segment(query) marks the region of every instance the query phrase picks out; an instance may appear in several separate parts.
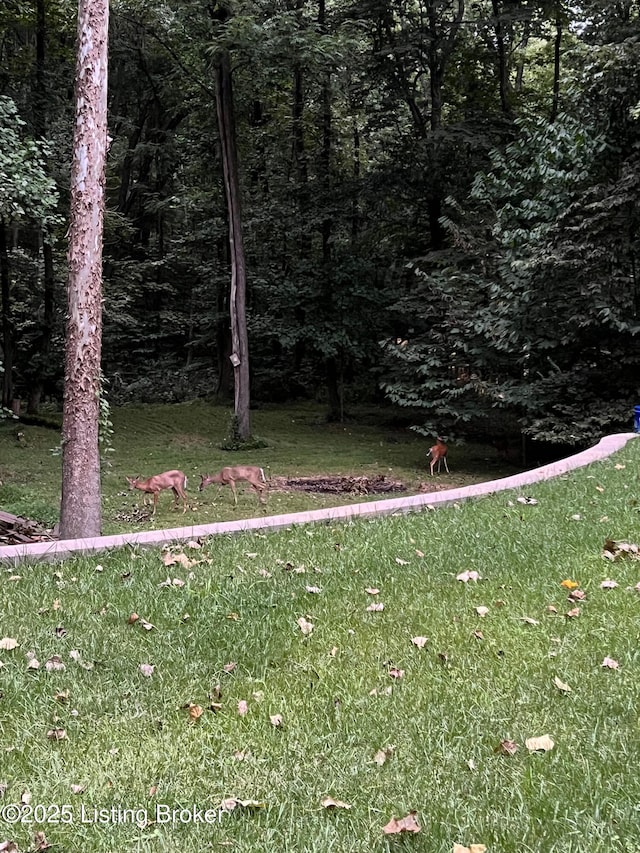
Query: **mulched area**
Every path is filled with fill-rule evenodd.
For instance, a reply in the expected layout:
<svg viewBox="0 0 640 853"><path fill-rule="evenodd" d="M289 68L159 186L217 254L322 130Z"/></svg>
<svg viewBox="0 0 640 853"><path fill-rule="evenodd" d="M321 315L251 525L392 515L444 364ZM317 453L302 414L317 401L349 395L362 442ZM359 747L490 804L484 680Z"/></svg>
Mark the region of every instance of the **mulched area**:
<svg viewBox="0 0 640 853"><path fill-rule="evenodd" d="M0 544L5 545L12 545L45 541L50 541L58 538L53 533L38 522L2 511L0 511Z"/></svg>
<svg viewBox="0 0 640 853"><path fill-rule="evenodd" d="M314 492L357 495L384 494L395 492L403 492L407 490L405 484L399 481L390 480L384 474L373 477L361 476L323 476L292 478L282 477L271 477L269 481L270 490L289 491L287 490Z"/></svg>

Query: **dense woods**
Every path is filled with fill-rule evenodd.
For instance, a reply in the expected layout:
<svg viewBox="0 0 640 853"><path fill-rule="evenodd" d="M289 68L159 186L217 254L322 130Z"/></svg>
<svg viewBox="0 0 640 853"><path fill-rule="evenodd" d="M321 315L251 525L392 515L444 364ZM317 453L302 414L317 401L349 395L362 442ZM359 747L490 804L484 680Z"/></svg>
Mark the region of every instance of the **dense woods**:
<svg viewBox="0 0 640 853"><path fill-rule="evenodd" d="M640 403L640 287L637 271L640 167L640 36L638 2L592 0L570 5L560 0L310 0L140 3L136 0L111 0L109 37L108 152L104 211L102 368L110 402L178 400L207 395L235 401L240 438L249 435L249 402L320 396L331 418L345 417L356 402L389 400L407 408L407 421L428 436L504 431L573 445L590 441L610 430L630 428L633 405ZM0 245L2 405L10 410L18 398L33 412L62 400L76 47L77 6L65 0L6 2L0 11Z"/></svg>

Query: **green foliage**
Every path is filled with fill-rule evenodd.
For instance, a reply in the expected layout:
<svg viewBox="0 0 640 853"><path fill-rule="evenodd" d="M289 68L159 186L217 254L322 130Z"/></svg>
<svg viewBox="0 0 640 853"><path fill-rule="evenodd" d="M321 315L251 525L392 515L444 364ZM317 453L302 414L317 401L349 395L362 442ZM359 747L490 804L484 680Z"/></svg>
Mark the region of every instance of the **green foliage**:
<svg viewBox="0 0 640 853"><path fill-rule="evenodd" d="M7 225L32 220L49 227L60 221L55 212L58 200L58 194L55 181L48 176L45 163L49 153L49 146L42 140L36 141L27 137L24 132L25 125L13 100L5 95L0 95L0 215Z"/></svg>

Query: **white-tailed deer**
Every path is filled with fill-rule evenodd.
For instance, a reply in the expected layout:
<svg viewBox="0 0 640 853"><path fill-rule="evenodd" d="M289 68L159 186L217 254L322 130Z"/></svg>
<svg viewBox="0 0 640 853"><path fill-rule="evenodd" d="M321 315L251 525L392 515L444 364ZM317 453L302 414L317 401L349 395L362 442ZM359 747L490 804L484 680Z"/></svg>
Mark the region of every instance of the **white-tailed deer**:
<svg viewBox="0 0 640 853"><path fill-rule="evenodd" d="M176 470L172 470L144 479L139 476L135 478L126 478L130 489L137 489L145 493L142 503L146 503L146 494L151 494L153 498L153 513L155 515L159 493L163 490L172 489L174 496L174 504L176 508L178 503L178 498L181 498L183 503L183 515L186 511L187 503L187 497L185 491L187 484L187 477L182 471Z"/></svg>
<svg viewBox="0 0 640 853"><path fill-rule="evenodd" d="M263 492L267 487L265 476L262 468L254 466L241 465L225 467L217 474L211 476L207 475L201 475L201 482L199 486L199 491L203 491L206 486L212 483L217 483L223 485L230 485L234 498L234 505L237 505L236 481L247 481L251 487L257 494L261 503L265 502Z"/></svg>
<svg viewBox="0 0 640 853"><path fill-rule="evenodd" d="M427 458L430 458L430 472L433 477L434 469L437 463L437 472L440 473L441 467L441 463L444 462L445 468L448 474L449 470L447 460L448 447L441 438L437 437L436 440L436 444L430 448L427 454Z"/></svg>

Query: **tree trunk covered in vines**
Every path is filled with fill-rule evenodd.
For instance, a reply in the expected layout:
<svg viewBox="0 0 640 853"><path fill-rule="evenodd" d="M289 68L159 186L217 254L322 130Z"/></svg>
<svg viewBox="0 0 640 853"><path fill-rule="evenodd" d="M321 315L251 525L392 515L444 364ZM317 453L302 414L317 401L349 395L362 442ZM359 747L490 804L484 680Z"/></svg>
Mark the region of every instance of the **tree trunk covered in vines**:
<svg viewBox="0 0 640 853"><path fill-rule="evenodd" d="M231 335L232 345L231 361L234 369L234 407L237 435L243 442L251 437L250 408L250 385L248 339L246 320L246 271L243 241L241 203L231 65L229 52L225 49L219 52L216 63L216 107L222 155L222 162L228 218L231 271L230 302Z"/></svg>

